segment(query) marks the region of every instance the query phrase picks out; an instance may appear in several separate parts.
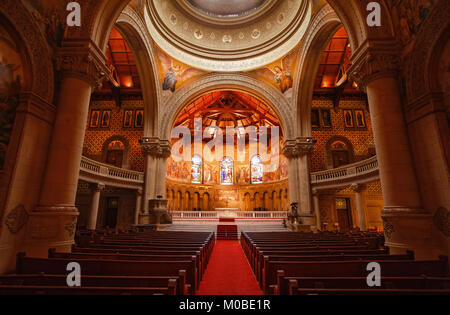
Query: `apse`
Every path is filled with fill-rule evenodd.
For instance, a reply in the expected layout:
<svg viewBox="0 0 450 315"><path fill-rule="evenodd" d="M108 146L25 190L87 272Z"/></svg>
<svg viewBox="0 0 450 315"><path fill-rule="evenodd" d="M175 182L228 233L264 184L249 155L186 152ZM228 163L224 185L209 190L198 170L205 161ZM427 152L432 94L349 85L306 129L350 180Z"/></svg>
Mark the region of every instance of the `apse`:
<svg viewBox="0 0 450 315"><path fill-rule="evenodd" d="M256 97L243 92L227 90L205 93L184 107L177 117L174 127L189 130L189 139L172 138L172 155L168 160L166 179L169 206L179 211L180 201L176 198L186 192L191 196L208 194L208 203L193 201L180 206L186 210L214 210L218 208L231 208L246 211L264 210L271 211L287 210L288 167L286 158L279 153L283 137L278 116L270 106ZM200 203L200 207L194 206Z"/></svg>

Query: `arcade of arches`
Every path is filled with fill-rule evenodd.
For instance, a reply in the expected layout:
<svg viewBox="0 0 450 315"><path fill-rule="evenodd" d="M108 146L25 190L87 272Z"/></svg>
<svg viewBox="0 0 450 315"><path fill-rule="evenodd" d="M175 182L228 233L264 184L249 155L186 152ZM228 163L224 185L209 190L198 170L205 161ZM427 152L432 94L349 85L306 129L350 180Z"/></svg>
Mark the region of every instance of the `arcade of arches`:
<svg viewBox="0 0 450 315"><path fill-rule="evenodd" d="M449 97L449 0L382 0L382 27L366 26L366 0L232 1L236 5L224 6L222 1L174 1L116 0L80 1L84 13L81 27L69 27L65 25L66 9L58 1L5 0L0 5L0 273L12 270L18 250L34 256L47 256L48 247L70 252L76 229L114 228L127 229L133 225L148 223L149 199L166 199L168 211L205 212L227 209L249 212L292 212L291 204L297 204L300 223L309 230L382 230L393 254L412 249L418 258L435 258L450 251ZM223 143L223 154L219 154L218 143Z"/></svg>

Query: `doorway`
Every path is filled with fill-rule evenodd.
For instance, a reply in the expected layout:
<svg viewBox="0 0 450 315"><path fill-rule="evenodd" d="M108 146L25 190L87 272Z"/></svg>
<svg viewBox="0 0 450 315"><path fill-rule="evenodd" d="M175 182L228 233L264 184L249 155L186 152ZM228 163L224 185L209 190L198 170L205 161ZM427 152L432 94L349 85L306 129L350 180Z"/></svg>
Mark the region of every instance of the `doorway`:
<svg viewBox="0 0 450 315"><path fill-rule="evenodd" d="M351 230L353 225L352 219L351 215L350 200L349 198L336 198L336 209L338 222L340 231L343 232L347 232Z"/></svg>
<svg viewBox="0 0 450 315"><path fill-rule="evenodd" d="M117 224L118 209L119 199L118 197L108 197L107 200L106 216L105 221L105 227L114 228L116 228Z"/></svg>

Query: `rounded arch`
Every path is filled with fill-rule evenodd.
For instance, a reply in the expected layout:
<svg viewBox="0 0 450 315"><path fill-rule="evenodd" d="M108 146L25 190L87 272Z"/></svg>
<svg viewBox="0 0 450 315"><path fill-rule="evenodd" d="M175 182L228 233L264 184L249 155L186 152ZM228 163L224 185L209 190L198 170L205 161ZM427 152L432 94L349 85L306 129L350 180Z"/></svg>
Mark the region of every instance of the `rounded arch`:
<svg viewBox="0 0 450 315"><path fill-rule="evenodd" d="M141 82L144 106L144 137L153 137L157 132L158 102L160 89L157 88L158 75L156 71L157 67L154 58L153 47L146 26L141 20L137 12L128 5L123 11L118 18L114 26L119 31L126 41L132 51L136 64Z"/></svg>
<svg viewBox="0 0 450 315"><path fill-rule="evenodd" d="M123 157L122 168L129 169L129 161L130 149L131 149L128 141L125 137L118 135L116 135L109 138L103 143L102 148L102 162L106 162L109 149L111 144L118 141L122 143L124 147L123 152Z"/></svg>
<svg viewBox="0 0 450 315"><path fill-rule="evenodd" d="M332 136L327 142L325 146L326 159L327 165L326 165L328 170L329 169L334 168L333 161L333 150L335 150L335 148L333 148L333 144L337 143L343 143L344 145L343 149L342 150L348 151L349 156L348 157L349 159L348 164L353 163L354 159L354 149L352 144L351 141L347 138L343 136Z"/></svg>
<svg viewBox="0 0 450 315"><path fill-rule="evenodd" d="M50 56L52 55L48 48L46 39L40 31L39 25L36 24L35 20L24 5L20 2L14 2L14 6L11 1L0 1L0 25L4 27L8 32L18 38L17 43L24 51L24 55L23 66L28 69L24 73L24 86L22 86L22 92L29 92L38 96L49 104L53 104L54 90L54 70L53 63Z"/></svg>
<svg viewBox="0 0 450 315"><path fill-rule="evenodd" d="M294 83L293 104L297 104L297 119L298 136L310 137L312 132L311 123L311 109L314 86L314 81L317 73L324 49L338 29L343 26L341 21L333 9L329 5L325 5L321 9L315 16L304 40L301 53L299 54L296 71L297 75Z"/></svg>
<svg viewBox="0 0 450 315"><path fill-rule="evenodd" d="M436 3L426 20L416 40L411 58L410 58L406 68L407 92L408 100L411 104L421 97L429 93L436 92L442 92L439 89L440 83L438 82L439 78L436 71L438 66L439 58L448 40L448 34L450 30L450 1L442 0ZM417 65L425 65L422 67L417 67Z"/></svg>
<svg viewBox="0 0 450 315"><path fill-rule="evenodd" d="M262 100L273 109L280 119L281 127L285 138L293 138L295 125L292 113L293 109L280 91L273 86L262 82L247 75L243 74L224 74L212 73L200 77L188 84L184 85L162 104L162 111L160 116L159 124L161 128L160 138L166 140L170 139L171 135L171 130L181 110L189 103L206 92L227 89L235 90L248 93Z"/></svg>

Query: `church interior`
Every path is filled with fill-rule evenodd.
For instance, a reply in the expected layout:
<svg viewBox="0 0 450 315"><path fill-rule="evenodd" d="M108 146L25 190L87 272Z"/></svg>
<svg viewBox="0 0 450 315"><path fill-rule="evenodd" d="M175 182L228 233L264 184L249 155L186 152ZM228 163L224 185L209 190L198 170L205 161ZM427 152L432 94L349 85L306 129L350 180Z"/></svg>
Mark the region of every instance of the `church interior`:
<svg viewBox="0 0 450 315"><path fill-rule="evenodd" d="M0 2L0 295L331 295L450 295L449 259L450 249L450 83L450 1L444 0L163 0L5 0ZM371 282L367 265L375 263L382 272Z"/></svg>

